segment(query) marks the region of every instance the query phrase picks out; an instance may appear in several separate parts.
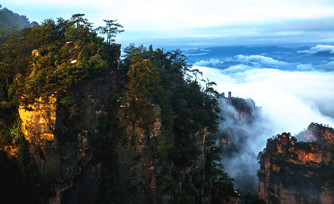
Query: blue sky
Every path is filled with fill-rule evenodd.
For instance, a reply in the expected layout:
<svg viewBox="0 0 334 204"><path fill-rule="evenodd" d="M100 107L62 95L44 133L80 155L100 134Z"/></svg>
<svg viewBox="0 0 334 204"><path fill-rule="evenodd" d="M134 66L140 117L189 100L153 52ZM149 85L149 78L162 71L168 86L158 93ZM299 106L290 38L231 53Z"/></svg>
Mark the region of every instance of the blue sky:
<svg viewBox="0 0 334 204"><path fill-rule="evenodd" d="M117 0L97 0L91 1L83 0L2 0L0 4L20 14L27 16L30 20L40 22L47 18L63 17L68 18L75 13L85 13L88 19L97 26L101 25L103 19L116 19L123 25L126 31L118 36L119 43L127 44L133 42L169 47L185 46L196 47L204 47L222 45L252 45L275 44L281 45L298 44L327 44L334 43L334 0L328 0L211 0Z"/></svg>

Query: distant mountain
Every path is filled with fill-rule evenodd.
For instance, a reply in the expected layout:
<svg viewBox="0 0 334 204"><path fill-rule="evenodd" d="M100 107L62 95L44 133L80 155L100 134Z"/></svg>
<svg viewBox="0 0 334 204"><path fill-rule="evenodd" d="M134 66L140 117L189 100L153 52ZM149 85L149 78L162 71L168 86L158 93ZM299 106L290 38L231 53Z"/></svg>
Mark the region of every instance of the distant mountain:
<svg viewBox="0 0 334 204"><path fill-rule="evenodd" d="M0 29L6 29L11 28L16 25L19 27L17 28L23 28L26 26L30 26L31 24L29 20L26 16L20 15L6 8L1 8L1 5L0 8Z"/></svg>

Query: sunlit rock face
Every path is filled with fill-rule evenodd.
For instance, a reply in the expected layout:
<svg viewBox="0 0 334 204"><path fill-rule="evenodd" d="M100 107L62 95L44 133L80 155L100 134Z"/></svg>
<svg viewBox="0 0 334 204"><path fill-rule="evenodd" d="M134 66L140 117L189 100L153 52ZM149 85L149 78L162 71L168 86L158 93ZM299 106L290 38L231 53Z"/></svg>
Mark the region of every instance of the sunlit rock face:
<svg viewBox="0 0 334 204"><path fill-rule="evenodd" d="M259 183L259 197L263 199L268 203L333 203L334 193L334 145L333 141L334 131L332 128L322 126L318 124L312 123L304 134L304 140L313 142L297 142L297 139L288 133L283 133L272 138L268 139L266 148L259 154L260 170L258 171Z"/></svg>
<svg viewBox="0 0 334 204"><path fill-rule="evenodd" d="M24 135L26 140L30 143L43 143L43 141L50 141L50 142L54 140L54 133L56 118L56 97L41 97L33 104L31 104L26 107L20 106L19 110L19 114L22 121L21 129Z"/></svg>
<svg viewBox="0 0 334 204"><path fill-rule="evenodd" d="M333 129L329 127L325 127L319 124L313 123L311 123L308 128L306 132L304 133L304 137L306 140L307 141L312 141L317 140L317 143L323 143L321 144L332 143L333 145L334 141L334 131Z"/></svg>

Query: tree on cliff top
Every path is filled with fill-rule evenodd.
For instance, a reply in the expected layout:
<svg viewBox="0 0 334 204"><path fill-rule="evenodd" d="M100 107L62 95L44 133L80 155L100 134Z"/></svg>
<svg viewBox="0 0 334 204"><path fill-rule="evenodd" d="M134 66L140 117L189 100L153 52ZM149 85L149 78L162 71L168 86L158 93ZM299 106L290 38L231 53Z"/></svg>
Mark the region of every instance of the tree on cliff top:
<svg viewBox="0 0 334 204"><path fill-rule="evenodd" d="M103 27L101 26L97 28L100 32L101 34L105 34L107 35L107 39L106 40L107 44L110 44L116 40L112 39L119 33L124 32L124 30L121 30L119 29L124 27L118 23L115 22L118 20L105 20L103 21L107 24Z"/></svg>

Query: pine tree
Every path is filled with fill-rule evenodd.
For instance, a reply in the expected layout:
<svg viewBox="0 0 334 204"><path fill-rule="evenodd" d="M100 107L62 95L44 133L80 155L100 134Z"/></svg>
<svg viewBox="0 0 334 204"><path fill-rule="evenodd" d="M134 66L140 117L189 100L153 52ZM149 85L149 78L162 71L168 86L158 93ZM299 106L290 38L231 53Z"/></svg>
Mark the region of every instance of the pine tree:
<svg viewBox="0 0 334 204"><path fill-rule="evenodd" d="M101 26L96 29L99 30L101 34L106 34L107 36L107 44L110 44L116 40L112 39L117 36L115 35L122 32L124 32L124 30L120 30L119 28L123 28L123 26L118 23L115 22L118 20L104 20L105 24L106 23L105 27L104 27Z"/></svg>

